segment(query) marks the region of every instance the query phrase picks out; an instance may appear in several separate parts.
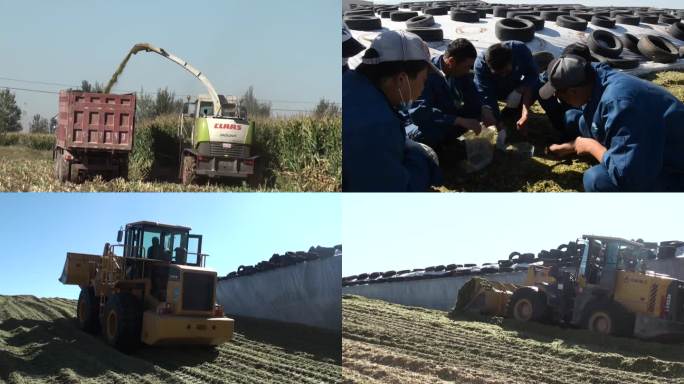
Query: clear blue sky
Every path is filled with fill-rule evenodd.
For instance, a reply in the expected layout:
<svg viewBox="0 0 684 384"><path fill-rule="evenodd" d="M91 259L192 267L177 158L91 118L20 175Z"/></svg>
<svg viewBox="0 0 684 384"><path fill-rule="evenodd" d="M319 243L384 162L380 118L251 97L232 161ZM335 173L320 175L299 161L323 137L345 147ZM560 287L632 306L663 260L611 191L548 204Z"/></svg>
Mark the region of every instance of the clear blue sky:
<svg viewBox="0 0 684 384"><path fill-rule="evenodd" d="M390 194L379 195L345 194L342 201L343 211L344 276L367 272L420 268L435 265L494 262L507 258L512 251L536 253L574 240L584 234L606 235L633 239L642 238L647 241L684 240L684 228L681 221L684 216L684 196L680 194L523 194L498 193L494 194Z"/></svg>
<svg viewBox="0 0 684 384"><path fill-rule="evenodd" d="M120 193L113 194L91 193L41 193L37 194L0 194L0 241L2 248L0 259L0 294L32 294L37 296L78 298L78 286L62 285L59 281L67 251L101 254L105 242L116 243L116 235L120 226L132 221L147 220L190 226L193 233L203 234L202 253L208 253L207 266L224 275L242 265L252 265L269 258L273 253L306 250L311 246L330 246L341 244L341 211L339 194L289 193L272 193L142 194Z"/></svg>
<svg viewBox="0 0 684 384"><path fill-rule="evenodd" d="M0 50L2 57L0 68L0 86L56 91L69 87L12 81L7 78L80 86L81 80L106 83L132 46L140 42L147 42L167 50L184 59L206 74L219 93L241 95L253 84L258 99L273 100L272 109L312 109L320 98L341 102L340 53L340 0L303 0L289 1L267 0L203 0L189 1L167 0L123 0L117 1L89 0L0 0ZM206 93L201 83L177 65L155 54L137 53L129 62L114 91L153 91L167 86L178 94ZM49 118L57 113L57 95L36 93L16 90L16 94L20 107L28 117L38 113Z"/></svg>

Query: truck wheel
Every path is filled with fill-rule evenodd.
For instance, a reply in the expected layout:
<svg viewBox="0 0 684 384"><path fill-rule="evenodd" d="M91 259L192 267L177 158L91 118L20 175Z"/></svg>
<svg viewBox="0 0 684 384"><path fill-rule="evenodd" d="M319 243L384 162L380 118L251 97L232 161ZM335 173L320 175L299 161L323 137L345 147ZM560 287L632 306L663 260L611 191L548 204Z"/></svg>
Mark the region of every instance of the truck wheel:
<svg viewBox="0 0 684 384"><path fill-rule="evenodd" d="M508 303L507 312L508 316L522 322L539 321L546 320L548 313L548 308L544 294L528 288L520 288L515 291Z"/></svg>
<svg viewBox="0 0 684 384"><path fill-rule="evenodd" d="M70 182L75 183L81 183L81 178L77 167L72 167L70 163L66 161L64 161L64 171Z"/></svg>
<svg viewBox="0 0 684 384"><path fill-rule="evenodd" d="M195 157L190 155L186 155L183 159L181 181L183 185L189 185L194 183L196 179L196 161Z"/></svg>
<svg viewBox="0 0 684 384"><path fill-rule="evenodd" d="M630 313L617 303L594 303L588 305L584 317L584 326L590 331L608 335L621 336L632 336L635 322L635 318L634 314Z"/></svg>
<svg viewBox="0 0 684 384"><path fill-rule="evenodd" d="M77 310L77 318L80 329L92 334L96 334L100 331L99 314L99 302L95 296L93 287L85 287L87 288L82 288L78 299Z"/></svg>
<svg viewBox="0 0 684 384"><path fill-rule="evenodd" d="M105 306L103 322L104 328L104 335L108 343L124 353L130 353L140 346L142 323L142 309L139 301L136 297L129 293L118 293L112 295L108 300Z"/></svg>

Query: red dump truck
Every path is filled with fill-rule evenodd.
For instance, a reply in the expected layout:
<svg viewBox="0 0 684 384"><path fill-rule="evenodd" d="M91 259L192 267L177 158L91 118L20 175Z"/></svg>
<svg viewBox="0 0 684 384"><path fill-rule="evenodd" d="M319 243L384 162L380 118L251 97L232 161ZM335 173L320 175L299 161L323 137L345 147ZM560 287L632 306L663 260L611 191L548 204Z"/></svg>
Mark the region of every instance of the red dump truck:
<svg viewBox="0 0 684 384"><path fill-rule="evenodd" d="M100 175L105 179L118 177L127 178L129 153L132 149L134 134L136 98L134 94L91 93L78 91L61 91L59 95L59 111L55 147L53 153L55 177L61 181L81 182L89 176Z"/></svg>

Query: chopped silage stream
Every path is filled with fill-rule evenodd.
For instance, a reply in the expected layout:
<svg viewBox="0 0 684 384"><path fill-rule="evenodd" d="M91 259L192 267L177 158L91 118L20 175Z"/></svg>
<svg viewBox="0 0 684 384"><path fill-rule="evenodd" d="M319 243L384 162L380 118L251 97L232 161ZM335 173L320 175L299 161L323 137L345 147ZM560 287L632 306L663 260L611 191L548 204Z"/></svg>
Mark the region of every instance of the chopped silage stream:
<svg viewBox="0 0 684 384"><path fill-rule="evenodd" d="M587 331L535 324L520 324L508 319L473 317L460 317L450 318L446 312L404 306L353 296L344 296L343 301L343 376L346 383L429 383L448 382L482 383L684 383L684 346L655 343L623 338L599 337Z"/></svg>
<svg viewBox="0 0 684 384"><path fill-rule="evenodd" d="M188 347L145 347L131 355L122 354L107 345L102 338L89 335L77 329L74 318L76 304L74 300L55 298L48 299L31 296L0 296L0 382L16 383L240 383L331 383L340 381L339 345L319 346L321 338L310 337L304 340L283 334L276 328L261 327L257 330L238 327L234 340L215 349Z"/></svg>

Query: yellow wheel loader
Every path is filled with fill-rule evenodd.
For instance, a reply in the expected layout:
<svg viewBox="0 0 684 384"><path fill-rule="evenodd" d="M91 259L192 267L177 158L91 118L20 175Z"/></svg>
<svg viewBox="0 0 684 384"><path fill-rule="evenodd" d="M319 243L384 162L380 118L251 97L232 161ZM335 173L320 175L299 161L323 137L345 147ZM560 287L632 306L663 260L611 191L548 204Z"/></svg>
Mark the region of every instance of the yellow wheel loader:
<svg viewBox="0 0 684 384"><path fill-rule="evenodd" d="M600 236L584 236L579 241L580 263L570 267L530 265L524 285L518 285L491 281L481 278L473 278L459 290L455 311L467 311L490 315L510 317L520 321L533 321L551 323L561 323L584 328L600 333L649 339L671 340L684 338L684 282L665 275L645 270L645 257L650 252L643 244L619 238Z"/></svg>
<svg viewBox="0 0 684 384"><path fill-rule="evenodd" d="M217 272L204 268L207 255L202 253L202 235L190 234L190 228L144 221L127 224L118 234L116 246L106 243L102 255L68 253L60 281L64 284L79 285L81 289L77 306L77 319L81 329L93 334L102 333L107 342L121 351L132 352L142 343L149 345L170 344L191 344L213 346L230 341L233 335L234 321L224 316L223 308L216 303ZM116 255L120 247L122 256Z"/></svg>

